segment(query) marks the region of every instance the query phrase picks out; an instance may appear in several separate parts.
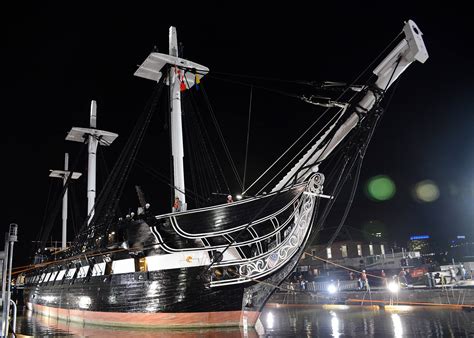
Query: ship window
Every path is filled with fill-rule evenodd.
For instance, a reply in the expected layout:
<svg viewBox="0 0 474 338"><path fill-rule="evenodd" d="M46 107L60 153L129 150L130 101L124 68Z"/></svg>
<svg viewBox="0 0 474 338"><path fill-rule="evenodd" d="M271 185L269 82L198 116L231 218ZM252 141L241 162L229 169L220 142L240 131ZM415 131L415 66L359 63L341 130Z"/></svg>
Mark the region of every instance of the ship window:
<svg viewBox="0 0 474 338"><path fill-rule="evenodd" d="M383 255L385 255L385 251L384 246L382 243L380 246L382 256Z"/></svg>
<svg viewBox="0 0 474 338"><path fill-rule="evenodd" d="M144 257L142 257L138 259L138 271L142 272L146 272L147 270L147 265L146 258Z"/></svg>
<svg viewBox="0 0 474 338"><path fill-rule="evenodd" d="M78 278L82 278L86 277L89 270L89 265L85 266L81 266L79 269L79 271L77 277Z"/></svg>
<svg viewBox="0 0 474 338"><path fill-rule="evenodd" d="M51 275L51 271L50 273L47 273L43 282L47 283L48 282Z"/></svg>
<svg viewBox="0 0 474 338"><path fill-rule="evenodd" d="M374 255L373 245L371 244L369 244L369 253L370 255Z"/></svg>
<svg viewBox="0 0 474 338"><path fill-rule="evenodd" d="M102 263L98 263L94 264L92 271L92 276L99 276L104 275L105 269L105 262L100 262Z"/></svg>
<svg viewBox="0 0 474 338"><path fill-rule="evenodd" d="M56 271L52 273L50 280L52 282L54 282L58 273L58 271Z"/></svg>
<svg viewBox="0 0 474 338"><path fill-rule="evenodd" d="M128 259L118 260L112 262L112 274L117 274L135 272L135 265L133 257Z"/></svg>
<svg viewBox="0 0 474 338"><path fill-rule="evenodd" d="M42 283L46 274L44 273L43 273L40 278L39 283Z"/></svg>
<svg viewBox="0 0 474 338"><path fill-rule="evenodd" d="M58 275L57 279L55 279L59 281L63 279L65 274L66 274L67 270L61 270Z"/></svg>
<svg viewBox="0 0 474 338"><path fill-rule="evenodd" d="M78 268L70 268L67 272L66 276L65 277L66 281L67 279L71 279L73 278L75 273L77 269Z"/></svg>
<svg viewBox="0 0 474 338"><path fill-rule="evenodd" d="M347 249L347 245L342 245L341 248L341 253L343 258L347 257L348 256Z"/></svg>
<svg viewBox="0 0 474 338"><path fill-rule="evenodd" d="M332 258L332 254L331 249L329 246L326 250L327 252L327 258L330 259Z"/></svg>
<svg viewBox="0 0 474 338"><path fill-rule="evenodd" d="M357 254L358 256L362 256L362 247L359 243L357 246Z"/></svg>

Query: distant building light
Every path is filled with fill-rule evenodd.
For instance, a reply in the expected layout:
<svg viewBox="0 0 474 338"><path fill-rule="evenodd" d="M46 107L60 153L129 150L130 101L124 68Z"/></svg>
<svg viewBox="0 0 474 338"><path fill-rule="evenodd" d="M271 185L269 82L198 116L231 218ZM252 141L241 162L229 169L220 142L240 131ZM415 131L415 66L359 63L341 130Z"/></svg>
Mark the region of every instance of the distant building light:
<svg viewBox="0 0 474 338"><path fill-rule="evenodd" d="M342 245L341 248L341 253L343 258L348 257L347 246L348 245Z"/></svg>
<svg viewBox="0 0 474 338"><path fill-rule="evenodd" d="M457 239L465 239L465 236L463 235L459 235L458 234Z"/></svg>
<svg viewBox="0 0 474 338"><path fill-rule="evenodd" d="M416 236L412 236L411 235L410 240L417 240L428 239L431 237L428 235L420 235Z"/></svg>

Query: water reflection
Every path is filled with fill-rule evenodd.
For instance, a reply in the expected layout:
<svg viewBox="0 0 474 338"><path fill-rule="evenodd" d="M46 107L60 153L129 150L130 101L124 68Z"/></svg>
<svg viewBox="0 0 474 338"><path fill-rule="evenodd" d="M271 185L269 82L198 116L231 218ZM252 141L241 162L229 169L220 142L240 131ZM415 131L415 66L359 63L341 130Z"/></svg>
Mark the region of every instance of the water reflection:
<svg viewBox="0 0 474 338"><path fill-rule="evenodd" d="M330 311L331 317L332 315L331 322L332 332L332 336L337 338L341 335L339 332L339 321L335 312L334 311Z"/></svg>
<svg viewBox="0 0 474 338"><path fill-rule="evenodd" d="M19 317L17 324L17 333L24 335L38 337L50 336L55 337L77 336L86 337L132 337L139 336L142 338L153 337L182 338L195 338L200 337L219 338L223 337L230 338L238 338L242 337L257 338L258 336L254 328L249 328L245 329L236 327L230 328L188 329L151 329L129 328L118 328L90 325L85 323L69 322L57 319L56 317L51 317L34 314L30 311L26 311L25 315Z"/></svg>
<svg viewBox="0 0 474 338"><path fill-rule="evenodd" d="M196 337L224 337L228 338L247 337L251 338L264 337L358 337L362 336L373 337L383 337L387 336L396 337L416 336L425 337L446 337L474 336L474 312L468 312L457 310L452 310L424 308L388 308L384 310L369 308L336 306L328 308L309 306L269 307L265 309L260 318L263 327L251 328L221 328L188 330L176 329L159 330L122 328L114 328L88 325L84 323L65 322L52 317L33 315L29 312L19 318L17 325L17 332L25 335L36 336L76 336L99 337L113 336L118 337L183 337L187 338Z"/></svg>
<svg viewBox="0 0 474 338"><path fill-rule="evenodd" d="M391 318L393 322L394 332L394 336L397 338L402 337L403 333L403 328L401 320L399 315L395 313L391 315Z"/></svg>
<svg viewBox="0 0 474 338"><path fill-rule="evenodd" d="M267 308L261 317L266 337L294 336L301 337L305 336L318 337L359 337L363 336L372 337L405 337L410 336L429 337L443 337L447 336L456 337L474 337L474 312L469 312L458 310L449 310L436 308L388 308L384 310L355 307L338 307L324 308L312 306L290 307L285 308L280 306L279 308ZM265 314L272 311L273 323L271 329L267 324Z"/></svg>

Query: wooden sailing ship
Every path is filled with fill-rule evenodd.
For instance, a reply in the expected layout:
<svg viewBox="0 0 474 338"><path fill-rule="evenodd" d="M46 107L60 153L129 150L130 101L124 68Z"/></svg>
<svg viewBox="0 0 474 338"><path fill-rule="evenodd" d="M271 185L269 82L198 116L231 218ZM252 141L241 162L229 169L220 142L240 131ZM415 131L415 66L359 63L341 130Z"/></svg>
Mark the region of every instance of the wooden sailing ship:
<svg viewBox="0 0 474 338"><path fill-rule="evenodd" d="M122 219L117 216L117 206L125 179L130 168L127 160L136 156L136 147L128 142L101 194L95 202L95 150L99 144L109 145L118 135L95 129L95 106L91 109L91 128L73 128L67 139L88 143L89 153L88 220L70 247L53 256L43 256L34 269L26 274L24 289L25 303L34 311L68 320L116 326L183 327L254 325L270 296L295 268L307 244L320 229L343 181L340 175L328 192L325 188L325 177L335 174L325 164L330 155L340 147L345 151L343 171L353 166L358 155L365 150L380 115L380 103L390 86L413 61L424 62L428 57L420 31L412 20L404 25L404 37L373 71L376 79L369 84L350 88L354 93L352 102L331 101L323 104L337 111L333 118L296 161L291 169L268 194L260 194L234 202L192 209L187 207L184 177L181 101L181 89L189 90L209 72L208 68L179 57L175 27L170 28L170 54L151 53L136 72L137 76L157 82L158 94L169 89L171 112L171 138L175 196L181 200L181 210L154 216L146 201L142 201L140 211ZM66 167L62 174L66 182L72 176ZM302 97L306 102L319 104L310 98Z"/></svg>

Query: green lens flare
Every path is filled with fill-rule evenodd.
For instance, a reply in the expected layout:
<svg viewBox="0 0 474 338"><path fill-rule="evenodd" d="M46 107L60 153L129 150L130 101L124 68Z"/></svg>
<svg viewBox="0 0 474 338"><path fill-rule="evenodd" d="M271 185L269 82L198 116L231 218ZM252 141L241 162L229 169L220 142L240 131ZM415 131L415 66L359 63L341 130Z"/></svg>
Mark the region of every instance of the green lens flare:
<svg viewBox="0 0 474 338"><path fill-rule="evenodd" d="M366 187L366 191L369 197L370 198L377 201L383 201L391 199L395 195L396 189L395 185L391 178L387 176L383 175L379 175L371 178L368 182Z"/></svg>

